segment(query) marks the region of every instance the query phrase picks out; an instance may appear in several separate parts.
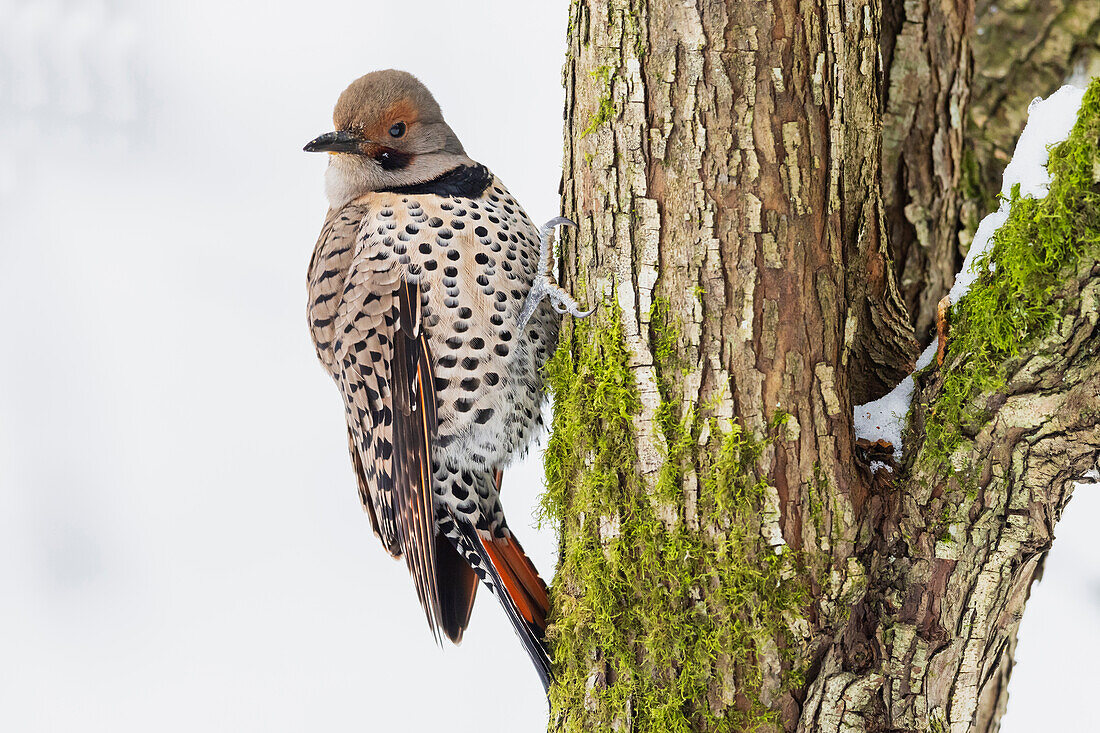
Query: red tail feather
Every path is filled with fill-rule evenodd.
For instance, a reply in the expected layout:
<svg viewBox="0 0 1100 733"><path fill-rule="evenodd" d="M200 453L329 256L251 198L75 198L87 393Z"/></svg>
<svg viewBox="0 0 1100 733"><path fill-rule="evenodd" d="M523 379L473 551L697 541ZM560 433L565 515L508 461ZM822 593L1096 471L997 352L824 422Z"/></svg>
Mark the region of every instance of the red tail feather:
<svg viewBox="0 0 1100 733"><path fill-rule="evenodd" d="M485 549L506 591L525 620L534 625L542 631L546 629L546 619L549 612L549 601L546 587L533 564L515 539L500 538L484 542Z"/></svg>

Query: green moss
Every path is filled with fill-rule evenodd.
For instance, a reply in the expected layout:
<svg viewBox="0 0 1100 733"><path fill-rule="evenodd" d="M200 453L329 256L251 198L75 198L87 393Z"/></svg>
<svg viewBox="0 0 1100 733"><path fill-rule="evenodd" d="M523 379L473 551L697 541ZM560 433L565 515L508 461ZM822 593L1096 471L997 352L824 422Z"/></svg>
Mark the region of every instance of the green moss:
<svg viewBox="0 0 1100 733"><path fill-rule="evenodd" d="M581 138L586 137L612 118L616 110L611 97L612 77L612 70L610 66L601 65L589 74L600 81L601 95L595 114L591 117L588 124L581 134Z"/></svg>
<svg viewBox="0 0 1100 733"><path fill-rule="evenodd" d="M548 485L544 501L545 515L562 529L561 562L552 589L553 609L550 632L556 677L551 693L552 708L570 731L608 730L619 720L638 732L751 730L779 717L759 699L764 677L757 658L763 649L778 647L787 685L798 684L801 677L788 650L785 618L800 615L808 600L792 551L776 553L760 538L759 513L766 483L755 466L767 440L752 436L735 424L722 431L716 421L690 409L679 415L671 382L660 377L661 370L675 369L676 333L663 302L655 303L651 321L663 402L657 418L670 448L653 497L644 489L636 472L637 450L632 420L641 407L614 303L608 303L589 321L577 322L546 368L555 397L553 428L545 459ZM669 528L657 517L652 501L675 501L682 512L682 490L687 469L699 477L698 530L690 529L683 517ZM732 668L737 686L736 703L707 697L721 665ZM702 447L697 443L705 424L711 436ZM594 666L603 671L600 680L588 680ZM604 527L618 527L601 538L601 517Z"/></svg>
<svg viewBox="0 0 1100 733"><path fill-rule="evenodd" d="M1048 167L1053 179L1048 196L1040 200L1020 196L1017 186L1011 192L1011 213L1005 224L995 233L991 249L977 260L974 267L982 273L965 297L952 308L946 364L952 366L945 376L941 393L930 409L926 423L925 448L931 456L947 465L950 454L963 441L963 431L971 432L989 418L973 398L982 393L993 393L1005 386L1007 362L1048 334L1060 315L1071 305L1058 297L1081 257L1095 257L1100 249L1100 194L1096 172L1100 163L1100 81L1093 81L1084 97L1079 118L1068 139L1051 149Z"/></svg>

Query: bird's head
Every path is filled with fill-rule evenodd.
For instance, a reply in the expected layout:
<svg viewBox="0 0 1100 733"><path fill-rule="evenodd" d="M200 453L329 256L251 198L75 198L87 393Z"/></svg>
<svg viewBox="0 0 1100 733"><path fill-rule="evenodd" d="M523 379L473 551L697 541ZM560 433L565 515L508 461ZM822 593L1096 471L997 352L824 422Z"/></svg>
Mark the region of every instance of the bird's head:
<svg viewBox="0 0 1100 733"><path fill-rule="evenodd" d="M334 111L335 130L319 136L305 146L305 152L330 152L329 168L326 174L326 188L331 206L338 207L367 192L425 182L459 166L472 164L457 137L444 120L438 104L425 86L411 74L396 70L383 70L370 73L354 81L340 96Z"/></svg>

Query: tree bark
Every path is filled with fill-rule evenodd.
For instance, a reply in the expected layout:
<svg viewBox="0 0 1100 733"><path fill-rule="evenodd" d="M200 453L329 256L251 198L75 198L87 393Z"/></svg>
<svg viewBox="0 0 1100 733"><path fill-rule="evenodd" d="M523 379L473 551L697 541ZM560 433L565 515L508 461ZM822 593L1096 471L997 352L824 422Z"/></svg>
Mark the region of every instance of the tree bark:
<svg viewBox="0 0 1100 733"><path fill-rule="evenodd" d="M1071 333L1095 333L1097 284L1083 256L1065 293L1070 307L1049 343L1005 357L1005 384L955 401L967 407L964 435L943 431L945 376L967 370L966 354L953 353L941 371L922 374L903 471L871 473L867 464L884 449L853 440L852 406L881 395L914 369L915 335L929 329L928 308L951 283L960 228L963 133L969 89L970 11L913 3L885 14L878 1L753 3L668 0L578 0L570 9L562 211L580 226L562 245L562 282L598 307L591 319L567 325L549 371L556 409L547 452L547 515L561 527L561 561L553 587L551 728L567 730L953 730L994 730L1003 704L1015 630L1030 582L1076 475L1095 462L1100 437L1086 418L1096 394L1096 337Z"/></svg>
<svg viewBox="0 0 1100 733"><path fill-rule="evenodd" d="M919 340L927 344L935 327L937 304L951 286L962 259L959 243L964 196L959 185L965 169L963 135L969 101L972 64L971 40L974 8L972 0L950 3L885 1L882 34L883 55L887 69L883 131L883 195L886 205L890 244L899 274L899 285Z"/></svg>

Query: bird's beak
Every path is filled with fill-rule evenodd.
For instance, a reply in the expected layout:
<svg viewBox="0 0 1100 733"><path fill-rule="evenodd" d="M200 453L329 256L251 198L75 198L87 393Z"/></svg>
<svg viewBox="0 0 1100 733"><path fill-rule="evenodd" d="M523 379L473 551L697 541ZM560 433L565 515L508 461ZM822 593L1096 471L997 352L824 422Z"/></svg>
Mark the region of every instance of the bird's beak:
<svg viewBox="0 0 1100 733"><path fill-rule="evenodd" d="M307 152L356 153L361 151L360 145L371 143L352 132L340 130L323 134L308 143L303 149Z"/></svg>

